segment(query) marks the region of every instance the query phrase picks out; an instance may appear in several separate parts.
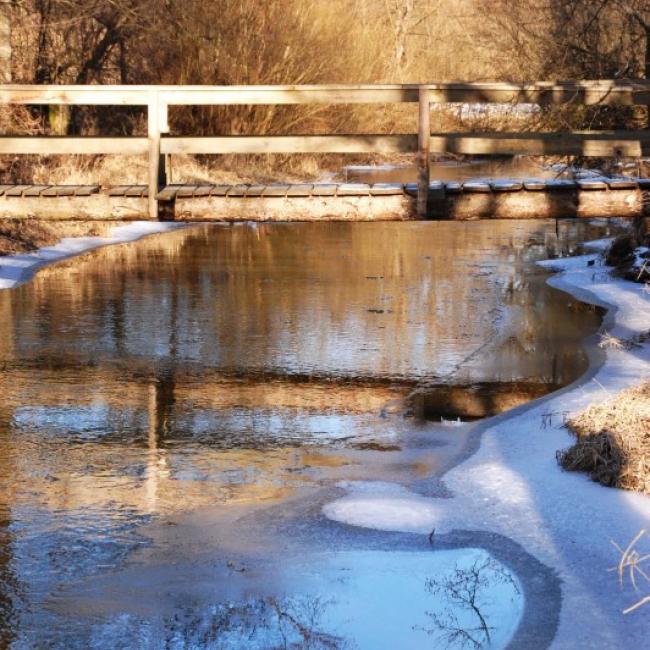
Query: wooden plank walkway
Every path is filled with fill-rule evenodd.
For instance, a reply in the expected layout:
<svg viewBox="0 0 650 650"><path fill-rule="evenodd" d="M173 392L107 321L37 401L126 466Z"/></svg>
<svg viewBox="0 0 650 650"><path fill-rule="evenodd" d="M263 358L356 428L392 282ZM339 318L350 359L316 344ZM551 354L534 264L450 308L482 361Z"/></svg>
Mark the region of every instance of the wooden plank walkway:
<svg viewBox="0 0 650 650"><path fill-rule="evenodd" d="M157 195L156 199L163 202L204 197L225 197L231 199L262 198L278 198L341 197L364 196L375 197L405 195L416 198L419 184L414 183L311 183L289 184L174 184L165 186ZM446 194L524 192L558 192L570 190L590 191L615 190L641 190L650 191L650 178L610 177L595 177L568 179L470 179L463 182L434 180L429 183L430 194L442 192ZM0 185L0 198L23 198L85 197L101 193L117 198L148 198L148 186L143 184L135 185L120 185L102 189L99 185L26 185Z"/></svg>
<svg viewBox="0 0 650 650"><path fill-rule="evenodd" d="M100 185L0 185L0 197L13 198L28 198L32 199L37 198L70 197L86 197L100 193L101 189Z"/></svg>
<svg viewBox="0 0 650 650"><path fill-rule="evenodd" d="M159 192L156 198L161 201L167 201L212 196L243 199L249 198L334 197L365 196L377 197L386 196L405 195L416 198L418 191L418 183L380 183L374 184L352 183L333 183L317 184L271 184L267 185L251 184L226 185L220 184L185 185L168 185ZM594 177L587 179L572 180L538 179L520 179L506 180L473 179L462 182L452 181L446 182L434 180L429 183L430 194L442 191L446 194L452 194L476 192L493 193L529 191L534 192L544 191L553 192L567 190L610 190L635 189L650 190L650 178L616 178ZM109 192L113 195L130 196L123 192L122 188L115 188ZM140 186L142 190L146 190L146 186Z"/></svg>
<svg viewBox="0 0 650 650"><path fill-rule="evenodd" d="M422 219L419 203L422 193L419 183L380 183L371 185L360 183L232 184L168 184L157 193L156 201L164 206L166 219L184 221L377 221ZM425 218L437 220L593 218L597 217L650 218L650 179L629 178L580 177L575 179L473 179L465 181L430 181L427 186ZM98 185L65 186L29 185L0 185L0 216L7 218L34 216L46 219L138 220L151 218L148 208L149 186L142 184L102 188Z"/></svg>

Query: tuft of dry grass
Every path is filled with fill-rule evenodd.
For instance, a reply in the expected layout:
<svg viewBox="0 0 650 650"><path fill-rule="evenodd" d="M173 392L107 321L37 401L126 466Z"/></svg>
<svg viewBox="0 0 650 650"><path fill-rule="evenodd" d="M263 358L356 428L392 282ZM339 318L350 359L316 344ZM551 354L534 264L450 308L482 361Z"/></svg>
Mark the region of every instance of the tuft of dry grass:
<svg viewBox="0 0 650 650"><path fill-rule="evenodd" d="M8 254L32 251L38 248L52 244L58 239L47 223L44 223L35 219L2 219L0 222L0 254Z"/></svg>
<svg viewBox="0 0 650 650"><path fill-rule="evenodd" d="M612 243L605 253L605 263L614 267L613 274L628 280L640 283L647 283L650 279L650 255L641 247L647 240L645 219L641 219L635 226L635 232L619 235Z"/></svg>
<svg viewBox="0 0 650 650"><path fill-rule="evenodd" d="M109 222L58 221L54 222L35 218L5 218L0 220L0 256L33 251L43 247L53 245L64 237L95 236L106 236L114 224Z"/></svg>
<svg viewBox="0 0 650 650"><path fill-rule="evenodd" d="M650 494L650 381L644 381L639 386L623 391L604 402L592 405L576 416L567 421L567 426L577 437L577 442L569 448L557 452L557 461L566 470L587 472L592 479L604 485Z"/></svg>
<svg viewBox="0 0 650 650"><path fill-rule="evenodd" d="M609 570L617 572L620 586L622 587L627 578L637 593L641 591L636 581L643 581L645 584L650 583L650 570L647 565L650 563L650 553L638 550L638 545L640 541L646 534L646 530L642 529L626 547L624 548L612 540L610 542L618 552L620 556L617 566ZM640 597L623 611L624 615L630 613L646 604L650 603L650 594Z"/></svg>
<svg viewBox="0 0 650 650"><path fill-rule="evenodd" d="M598 345L599 348L604 349L620 350L627 349L631 348L631 343L623 339L617 337L608 332L604 332L600 334L600 339Z"/></svg>
<svg viewBox="0 0 650 650"><path fill-rule="evenodd" d="M619 268L627 265L634 261L636 247L638 246L638 242L636 238L633 234L625 233L616 237L605 253L605 261L607 265Z"/></svg>

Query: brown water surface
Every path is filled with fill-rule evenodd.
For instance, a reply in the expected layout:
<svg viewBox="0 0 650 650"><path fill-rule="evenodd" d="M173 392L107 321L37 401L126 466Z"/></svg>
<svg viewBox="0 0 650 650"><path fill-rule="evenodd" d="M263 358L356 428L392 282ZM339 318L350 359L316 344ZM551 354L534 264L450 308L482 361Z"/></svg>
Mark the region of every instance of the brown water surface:
<svg viewBox="0 0 650 650"><path fill-rule="evenodd" d="M476 179L515 179L564 177L561 167L556 169L536 163L525 157L504 157L498 158L434 161L430 162L430 176L431 180L460 182ZM379 183L412 183L418 180L418 169L414 164L354 165L344 167L343 174L346 182Z"/></svg>

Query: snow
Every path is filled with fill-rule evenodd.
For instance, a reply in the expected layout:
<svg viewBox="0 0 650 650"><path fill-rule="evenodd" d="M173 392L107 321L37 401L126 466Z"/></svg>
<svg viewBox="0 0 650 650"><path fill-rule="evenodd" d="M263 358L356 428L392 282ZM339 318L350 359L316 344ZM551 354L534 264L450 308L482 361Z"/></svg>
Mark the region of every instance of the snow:
<svg viewBox="0 0 650 650"><path fill-rule="evenodd" d="M395 484L374 482L341 483L339 486L350 490L348 495L324 506L323 511L328 518L344 523L387 531L396 530L405 532L430 533L440 520L443 510L437 501L418 495L401 486Z"/></svg>
<svg viewBox="0 0 650 650"><path fill-rule="evenodd" d="M561 579L563 595L560 622L553 648L612 648L645 647L650 631L647 609L625 616L621 612L640 597L627 582L620 586L615 572L608 571L620 558L610 541L625 546L641 528L650 526L650 497L600 486L582 474L563 472L556 462L555 452L570 445L572 438L563 426L563 418L650 377L650 344L639 347L607 351L606 362L569 388L485 422L479 451L442 477L453 498L438 499L421 496L398 486L383 484L347 485L348 494L324 506L324 515L346 524L388 530L428 534L434 526L437 535L454 529L490 531L511 538L544 564L555 569ZM561 273L548 279L550 284L584 300L612 307L604 327L613 335L627 339L650 329L650 294L642 285L611 277L598 254L541 262L542 266ZM608 243L600 241L592 247L601 250Z"/></svg>
<svg viewBox="0 0 650 650"><path fill-rule="evenodd" d="M112 230L110 237L76 237L64 238L56 245L40 249L32 253L18 254L4 257L0 257L0 290L13 288L31 279L36 271L44 265L52 263L108 245L134 241L151 234L161 233L186 227L188 224L139 221L135 221L126 225L117 227Z"/></svg>

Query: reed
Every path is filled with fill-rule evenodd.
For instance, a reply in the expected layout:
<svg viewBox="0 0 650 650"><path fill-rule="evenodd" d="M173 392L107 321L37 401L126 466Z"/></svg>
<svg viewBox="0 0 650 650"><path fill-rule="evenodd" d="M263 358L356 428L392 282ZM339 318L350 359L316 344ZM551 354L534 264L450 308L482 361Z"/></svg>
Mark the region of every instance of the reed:
<svg viewBox="0 0 650 650"><path fill-rule="evenodd" d="M558 462L566 470L587 472L593 480L605 485L650 494L650 381L644 381L640 385L622 392L603 402L592 405L576 416L567 420L567 427L578 439L574 445L557 453Z"/></svg>

